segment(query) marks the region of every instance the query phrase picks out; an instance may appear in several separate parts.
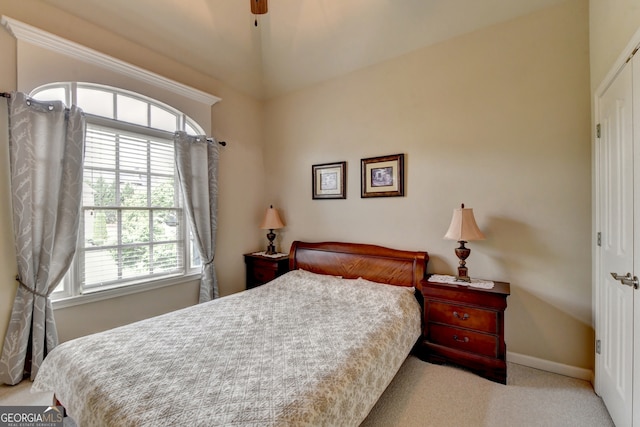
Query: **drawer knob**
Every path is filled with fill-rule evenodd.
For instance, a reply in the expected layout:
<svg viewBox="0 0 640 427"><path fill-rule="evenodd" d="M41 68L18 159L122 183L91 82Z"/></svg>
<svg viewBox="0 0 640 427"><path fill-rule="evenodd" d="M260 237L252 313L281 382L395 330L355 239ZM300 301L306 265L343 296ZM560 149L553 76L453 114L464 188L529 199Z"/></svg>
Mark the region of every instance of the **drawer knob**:
<svg viewBox="0 0 640 427"><path fill-rule="evenodd" d="M461 317L460 314L456 311L454 311L453 314L453 316L459 319L464 321L465 320L469 319L469 317L470 317L468 313L464 313Z"/></svg>
<svg viewBox="0 0 640 427"><path fill-rule="evenodd" d="M458 342L467 343L469 342L469 338L467 337L466 336L461 339L456 335L453 335L453 339Z"/></svg>

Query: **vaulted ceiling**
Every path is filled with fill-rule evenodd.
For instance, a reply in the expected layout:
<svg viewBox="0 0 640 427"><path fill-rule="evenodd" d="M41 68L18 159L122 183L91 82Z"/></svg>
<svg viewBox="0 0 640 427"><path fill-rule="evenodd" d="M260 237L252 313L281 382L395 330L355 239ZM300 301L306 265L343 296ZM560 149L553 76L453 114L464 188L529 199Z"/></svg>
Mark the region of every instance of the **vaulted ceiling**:
<svg viewBox="0 0 640 427"><path fill-rule="evenodd" d="M159 52L255 97L269 98L404 54L416 49L559 3L565 0L269 0L269 13L258 17L258 27L254 26L254 18L250 10L250 0L43 0L48 3L150 49Z"/></svg>

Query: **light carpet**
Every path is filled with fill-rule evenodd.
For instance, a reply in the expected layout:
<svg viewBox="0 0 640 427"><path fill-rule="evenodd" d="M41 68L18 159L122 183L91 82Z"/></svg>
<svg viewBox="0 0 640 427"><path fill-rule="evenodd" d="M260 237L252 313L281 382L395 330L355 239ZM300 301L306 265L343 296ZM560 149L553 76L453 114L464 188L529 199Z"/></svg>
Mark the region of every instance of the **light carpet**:
<svg viewBox="0 0 640 427"><path fill-rule="evenodd" d="M589 382L530 368L508 362L508 382L507 386L489 381L469 372L453 367L430 364L410 356L364 422L361 427L380 427L399 426L403 427L492 426L604 427L614 426L602 401L594 392ZM0 386L0 405L51 405L51 393L30 393L30 381L24 381L16 386Z"/></svg>
<svg viewBox="0 0 640 427"><path fill-rule="evenodd" d="M418 427L475 426L562 426L599 427L614 426L601 398L597 396L589 382L515 364L508 363L507 386L487 380L469 372L453 367L430 364L410 356L364 422L361 427L386 426Z"/></svg>

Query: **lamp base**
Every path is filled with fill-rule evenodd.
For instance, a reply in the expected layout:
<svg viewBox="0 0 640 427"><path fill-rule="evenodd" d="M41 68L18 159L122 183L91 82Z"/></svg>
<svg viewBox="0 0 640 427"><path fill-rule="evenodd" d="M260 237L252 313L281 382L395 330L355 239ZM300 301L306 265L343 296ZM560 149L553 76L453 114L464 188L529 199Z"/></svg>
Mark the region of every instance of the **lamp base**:
<svg viewBox="0 0 640 427"><path fill-rule="evenodd" d="M266 251L265 250L265 254L269 255L273 255L277 253L275 246L273 242L276 236L276 235L273 231L273 229L270 229L268 234L266 235L269 241L269 244Z"/></svg>
<svg viewBox="0 0 640 427"><path fill-rule="evenodd" d="M468 275L468 269L465 267L458 267L458 273L456 277L456 281L466 282L470 282L471 280L469 276Z"/></svg>
<svg viewBox="0 0 640 427"><path fill-rule="evenodd" d="M465 247L466 241L458 241L461 247L456 248L455 251L456 255L459 259L458 275L456 277L456 281L468 282L472 281L468 275L468 270L466 266L466 260L470 253L470 249Z"/></svg>

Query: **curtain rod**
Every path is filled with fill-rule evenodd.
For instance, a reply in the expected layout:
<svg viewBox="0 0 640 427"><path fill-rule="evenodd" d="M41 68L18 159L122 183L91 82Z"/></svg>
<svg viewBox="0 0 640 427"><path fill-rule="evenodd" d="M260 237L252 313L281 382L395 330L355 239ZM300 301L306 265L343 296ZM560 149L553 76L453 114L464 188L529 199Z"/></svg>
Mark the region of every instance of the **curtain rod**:
<svg viewBox="0 0 640 427"><path fill-rule="evenodd" d="M9 98L11 98L11 93L5 92L1 92L0 95L0 97ZM226 141L217 141L220 145L225 146L227 145ZM214 139L209 137L206 140L209 142L214 142Z"/></svg>

